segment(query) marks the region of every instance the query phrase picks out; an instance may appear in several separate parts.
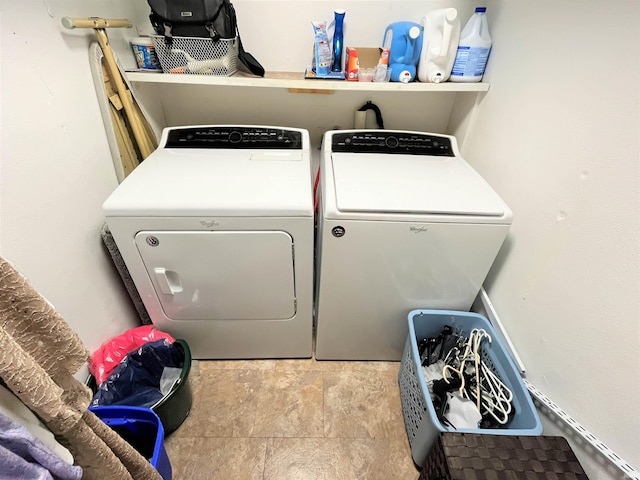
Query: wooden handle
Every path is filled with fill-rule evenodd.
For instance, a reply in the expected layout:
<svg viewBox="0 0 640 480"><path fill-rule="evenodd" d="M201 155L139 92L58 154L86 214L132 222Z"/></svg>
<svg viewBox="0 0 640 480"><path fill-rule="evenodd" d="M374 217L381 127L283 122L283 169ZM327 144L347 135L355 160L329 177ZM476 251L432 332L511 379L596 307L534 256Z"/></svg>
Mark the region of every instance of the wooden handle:
<svg viewBox="0 0 640 480"><path fill-rule="evenodd" d="M106 19L97 17L85 18L77 18L63 17L61 20L63 26L68 29L81 28L132 28L132 23L127 19Z"/></svg>
<svg viewBox="0 0 640 480"><path fill-rule="evenodd" d="M135 110L134 101L129 91L120 74L115 57L109 43L108 37L105 30L98 28L95 32L98 42L103 52L105 62L108 71L120 98L139 150L143 159L147 157L154 149L152 142L145 130L141 118Z"/></svg>

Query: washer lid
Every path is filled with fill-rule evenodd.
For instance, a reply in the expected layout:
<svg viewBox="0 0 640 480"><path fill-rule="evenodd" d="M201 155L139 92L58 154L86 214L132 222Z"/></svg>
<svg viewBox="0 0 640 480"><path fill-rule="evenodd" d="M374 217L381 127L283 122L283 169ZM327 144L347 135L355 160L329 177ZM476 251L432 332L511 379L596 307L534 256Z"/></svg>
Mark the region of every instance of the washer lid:
<svg viewBox="0 0 640 480"><path fill-rule="evenodd" d="M506 206L498 196L480 175L461 157L444 157L413 155L394 155L339 153L332 153L332 164L336 195L336 206L340 212L399 213L461 215L502 217L506 212Z"/></svg>

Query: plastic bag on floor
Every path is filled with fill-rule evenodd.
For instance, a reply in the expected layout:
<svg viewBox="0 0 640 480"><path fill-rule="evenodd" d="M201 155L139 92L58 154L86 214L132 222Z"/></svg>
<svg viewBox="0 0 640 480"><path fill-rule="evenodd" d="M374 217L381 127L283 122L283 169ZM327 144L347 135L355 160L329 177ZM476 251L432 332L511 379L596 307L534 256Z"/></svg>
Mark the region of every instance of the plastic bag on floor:
<svg viewBox="0 0 640 480"><path fill-rule="evenodd" d="M122 405L146 407L151 407L166 395L177 380L184 364L184 355L182 351L166 339L147 343L134 352L129 353L114 370L110 377L99 386L92 400L91 405Z"/></svg>
<svg viewBox="0 0 640 480"><path fill-rule="evenodd" d="M113 371L128 354L136 350L146 343L167 338L172 344L174 340L170 335L157 329L151 325L143 325L129 330L103 343L92 355L89 362L89 370L99 385L107 379L111 375Z"/></svg>

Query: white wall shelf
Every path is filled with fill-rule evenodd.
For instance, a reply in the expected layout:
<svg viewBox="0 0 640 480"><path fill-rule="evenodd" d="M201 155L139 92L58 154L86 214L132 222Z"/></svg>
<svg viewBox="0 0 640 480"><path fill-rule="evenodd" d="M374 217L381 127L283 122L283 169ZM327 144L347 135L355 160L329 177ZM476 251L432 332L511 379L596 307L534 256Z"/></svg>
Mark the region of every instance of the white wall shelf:
<svg viewBox="0 0 640 480"><path fill-rule="evenodd" d="M486 92L489 88L489 83L458 83L446 82L441 84L414 82L407 84L392 82L379 83L373 82L353 82L334 80L304 79L302 72L267 72L264 77L256 77L239 73L229 77L207 75L169 74L135 71L129 71L126 75L131 82L188 85L202 85L259 88L282 88L305 93L341 91L380 92L404 92L408 93L425 92Z"/></svg>
<svg viewBox="0 0 640 480"><path fill-rule="evenodd" d="M394 82L353 82L334 80L304 79L302 72L267 72L265 77L257 77L239 72L230 77L190 74L171 74L137 71L128 71L126 75L158 138L162 129L167 126L223 123L241 124L283 125L309 129L313 146L319 146L324 132L330 129L353 129L355 111L367 101L372 101L382 110L385 120L385 128L443 133L455 135L463 151L472 128L479 103L489 89L489 83L444 83L440 84L413 82L407 84ZM366 128L375 128L375 119L372 112Z"/></svg>

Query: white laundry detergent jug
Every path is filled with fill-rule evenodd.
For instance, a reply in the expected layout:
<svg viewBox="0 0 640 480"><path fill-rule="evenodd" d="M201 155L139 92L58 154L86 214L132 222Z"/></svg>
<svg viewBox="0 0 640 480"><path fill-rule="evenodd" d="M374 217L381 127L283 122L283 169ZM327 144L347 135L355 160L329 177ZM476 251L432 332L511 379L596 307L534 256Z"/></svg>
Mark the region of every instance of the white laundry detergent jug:
<svg viewBox="0 0 640 480"><path fill-rule="evenodd" d="M451 82L478 82L482 79L488 59L492 44L492 40L489 32L485 7L477 7L474 14L469 20L460 35L460 39L458 48L450 79Z"/></svg>
<svg viewBox="0 0 640 480"><path fill-rule="evenodd" d="M423 41L417 76L421 82L439 83L447 81L450 76L455 59L460 37L460 22L456 8L445 8L433 10L423 17L421 21L423 28Z"/></svg>

